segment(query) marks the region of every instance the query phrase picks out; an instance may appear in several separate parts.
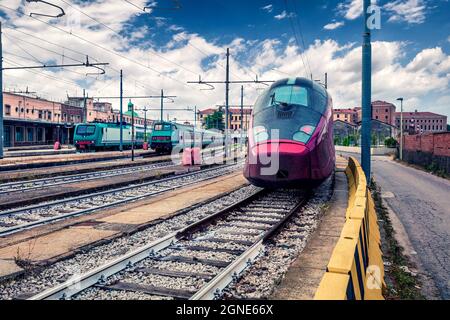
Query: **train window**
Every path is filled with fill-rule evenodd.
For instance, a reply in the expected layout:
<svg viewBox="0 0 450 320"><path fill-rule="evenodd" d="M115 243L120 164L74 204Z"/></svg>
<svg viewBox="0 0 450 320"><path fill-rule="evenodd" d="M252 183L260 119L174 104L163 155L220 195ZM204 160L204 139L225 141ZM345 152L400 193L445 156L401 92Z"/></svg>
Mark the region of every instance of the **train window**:
<svg viewBox="0 0 450 320"><path fill-rule="evenodd" d="M77 127L77 132L75 132L79 135L91 135L95 133L96 127L92 125L82 125Z"/></svg>
<svg viewBox="0 0 450 320"><path fill-rule="evenodd" d="M288 86L281 86L273 88L270 90L266 91L266 93L260 96L255 104L254 111L255 114L263 110L274 106L280 104L286 103L295 105L308 106L309 96L308 98L309 89L298 86L286 85Z"/></svg>
<svg viewBox="0 0 450 320"><path fill-rule="evenodd" d="M275 103L286 103L290 104L308 106L308 93L307 89L302 87L296 86L283 86L274 89L271 95L271 106Z"/></svg>
<svg viewBox="0 0 450 320"><path fill-rule="evenodd" d="M157 124L154 126L154 130L157 131L171 131L172 129L172 125L168 124Z"/></svg>

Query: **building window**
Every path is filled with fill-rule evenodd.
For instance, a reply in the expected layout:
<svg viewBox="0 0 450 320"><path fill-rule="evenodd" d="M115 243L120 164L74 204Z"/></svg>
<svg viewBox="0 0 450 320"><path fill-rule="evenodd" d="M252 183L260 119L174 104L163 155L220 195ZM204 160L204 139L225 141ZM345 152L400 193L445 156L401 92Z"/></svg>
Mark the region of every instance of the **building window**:
<svg viewBox="0 0 450 320"><path fill-rule="evenodd" d="M51 120L52 118L52 114L49 110L48 112L48 120Z"/></svg>
<svg viewBox="0 0 450 320"><path fill-rule="evenodd" d="M10 116L11 114L11 106L9 105L5 105L5 114L6 116Z"/></svg>
<svg viewBox="0 0 450 320"><path fill-rule="evenodd" d="M42 128L37 128L36 138L36 142L37 141L39 142L44 141L44 129Z"/></svg>
<svg viewBox="0 0 450 320"><path fill-rule="evenodd" d="M22 127L15 127L15 141L18 142L23 142L24 140L24 128Z"/></svg>
<svg viewBox="0 0 450 320"><path fill-rule="evenodd" d="M34 128L29 127L26 129L27 133L27 141L30 142L34 142Z"/></svg>
<svg viewBox="0 0 450 320"><path fill-rule="evenodd" d="M41 119L43 118L43 111L39 110L38 113L38 118Z"/></svg>

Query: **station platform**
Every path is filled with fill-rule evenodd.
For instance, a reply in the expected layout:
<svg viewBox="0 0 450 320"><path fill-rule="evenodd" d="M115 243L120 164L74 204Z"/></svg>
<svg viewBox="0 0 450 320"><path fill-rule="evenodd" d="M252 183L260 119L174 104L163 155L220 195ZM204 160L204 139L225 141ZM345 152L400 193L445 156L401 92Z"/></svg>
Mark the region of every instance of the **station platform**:
<svg viewBox="0 0 450 320"><path fill-rule="evenodd" d="M0 171L15 170L44 167L48 167L71 164L98 161L103 161L127 158L131 158L131 151L128 150L123 152L116 151L108 152L84 153L75 153L71 152L68 154L57 154L53 153L49 155L41 155L9 157L0 160ZM135 150L135 157L147 156L155 154L153 151Z"/></svg>
<svg viewBox="0 0 450 320"><path fill-rule="evenodd" d="M107 209L91 214L68 219L45 225L0 239L0 279L12 277L25 271L14 262L18 252L28 252L30 247L34 248L29 256L30 262L34 264L43 266L52 264L73 254L83 248L88 248L97 244L123 236L148 227L157 222L177 215L180 211L226 195L249 184L242 175L242 172L238 171L230 174L196 184L184 187L150 198L130 203L125 206Z"/></svg>
<svg viewBox="0 0 450 320"><path fill-rule="evenodd" d="M338 241L346 219L345 215L348 205L348 183L345 171L348 161L342 157L337 157L337 165L336 169L334 191L328 207L321 221L319 226L308 242L305 248L290 267L283 280L273 293L270 298L274 300L312 300L325 273L333 251Z"/></svg>

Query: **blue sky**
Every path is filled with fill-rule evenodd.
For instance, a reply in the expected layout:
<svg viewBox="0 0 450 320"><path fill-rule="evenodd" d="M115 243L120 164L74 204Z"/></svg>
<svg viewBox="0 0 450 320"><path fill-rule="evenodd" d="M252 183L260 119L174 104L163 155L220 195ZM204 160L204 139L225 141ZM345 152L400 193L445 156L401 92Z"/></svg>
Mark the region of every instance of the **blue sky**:
<svg viewBox="0 0 450 320"><path fill-rule="evenodd" d="M65 9L67 15L61 19L40 18L40 22L27 16L31 12L50 11L39 4L29 4L19 0L1 0L0 15L5 25L6 63L29 63L34 60L45 61L60 61L74 57L79 59L84 55L110 63L106 76L98 77L86 76L84 70L55 70L37 75L30 84L30 74L25 71L6 73L6 89L28 86L48 97L62 100L66 94L79 94L84 87L93 95L116 95L118 85L118 70L123 68L126 80L125 89L129 94L155 94L161 89L178 96L174 106L180 108L196 105L201 109L224 103L223 87L219 84L213 91L205 91L199 86L186 84L201 75L203 79L222 80L224 76L224 53L227 47L231 47L232 61L232 78L250 80L257 74L260 78L277 79L288 76L308 76L311 71L315 78L322 78L325 71L329 73L330 91L334 98L335 107L354 107L360 104L360 46L362 35L361 0L267 0L238 1L234 0L179 0L181 7L175 10L160 9L174 6L174 0L160 0L145 14L141 9L146 5L152 6L152 1L140 0L55 0L51 1ZM404 96L406 109L438 112L450 115L450 2L446 0L377 0L377 4L381 10L381 29L373 31L373 98L395 102L396 97ZM251 104L260 93L261 85L248 85L245 89L245 102ZM34 47L28 43L36 40L18 32L44 36L55 45L39 41L35 42L45 49ZM231 88L231 103L239 102L239 85ZM189 113L170 114L170 117L188 117ZM294 26L299 43L295 40L292 24ZM48 79L48 74L61 80ZM152 101L139 103L152 105ZM300 24L304 38L299 33Z"/></svg>

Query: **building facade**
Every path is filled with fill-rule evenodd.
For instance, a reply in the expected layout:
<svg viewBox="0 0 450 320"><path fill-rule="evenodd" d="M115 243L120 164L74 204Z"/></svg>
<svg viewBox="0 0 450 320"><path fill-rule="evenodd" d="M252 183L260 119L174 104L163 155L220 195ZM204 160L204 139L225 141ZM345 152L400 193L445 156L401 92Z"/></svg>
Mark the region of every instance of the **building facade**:
<svg viewBox="0 0 450 320"><path fill-rule="evenodd" d="M377 120L386 124L391 125L395 125L395 121L396 109L395 105L392 104L384 101L375 101L373 102L372 103L372 118L373 120Z"/></svg>
<svg viewBox="0 0 450 320"><path fill-rule="evenodd" d="M4 116L4 148L35 145L49 145L57 141L67 144L73 143L73 135L74 125L85 122L86 117L88 122L116 122L120 121L120 113L114 110L111 103L107 102L94 102L92 98L86 98L86 110L84 106L85 102L83 97L69 97L65 103L51 101L27 94L22 94L3 92L4 104L3 108ZM144 126L145 122L144 119L135 112L135 124ZM131 123L131 113L125 112L123 116L123 121ZM152 120L147 118L147 125L152 126Z"/></svg>
<svg viewBox="0 0 450 320"><path fill-rule="evenodd" d="M240 106L233 106L229 108L229 129L236 131L241 131L241 110ZM243 130L246 131L248 130L250 123L252 108L248 106L244 106L242 114L242 122ZM197 120L201 122L204 127L207 116L211 115L215 112L219 110L218 108L210 108L203 110L199 111L197 115ZM225 113L224 108L221 110Z"/></svg>
<svg viewBox="0 0 450 320"><path fill-rule="evenodd" d="M352 125L356 125L358 122L358 114L357 110L349 108L347 109L334 109L333 112L333 121L340 121L348 123Z"/></svg>
<svg viewBox="0 0 450 320"><path fill-rule="evenodd" d="M436 114L431 112L418 112L417 110L414 112L403 112L403 131L409 134L431 133L446 132L447 130L447 117L443 115ZM401 115L398 111L395 115L395 125L400 128Z"/></svg>

